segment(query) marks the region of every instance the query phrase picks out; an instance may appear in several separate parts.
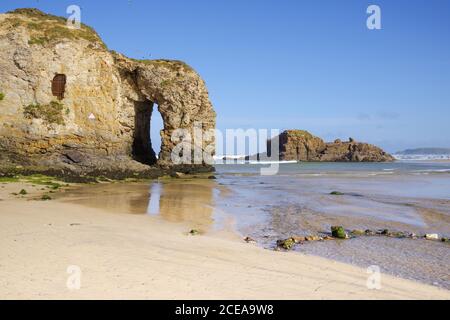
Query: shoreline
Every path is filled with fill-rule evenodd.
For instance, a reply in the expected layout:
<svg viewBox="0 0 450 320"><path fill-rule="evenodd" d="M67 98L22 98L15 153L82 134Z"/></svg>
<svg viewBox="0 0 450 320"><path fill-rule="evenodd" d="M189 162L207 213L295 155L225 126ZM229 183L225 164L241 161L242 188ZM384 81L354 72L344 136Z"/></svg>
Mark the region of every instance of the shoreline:
<svg viewBox="0 0 450 320"><path fill-rule="evenodd" d="M450 291L416 282L381 274L381 290L368 290L366 284L369 275L365 269L327 259L300 253L276 252L245 243L229 231L217 231L195 236L188 235L189 227L182 223L173 223L145 215L112 213L99 208L95 209L58 200L40 201L17 198L10 195L11 191L29 187L28 183L10 183L0 190L0 220L0 298L5 299L224 299L450 299ZM67 268L74 265L82 270L80 290L70 290L65 286L68 278ZM38 197L42 190L37 190L24 197L29 198Z"/></svg>

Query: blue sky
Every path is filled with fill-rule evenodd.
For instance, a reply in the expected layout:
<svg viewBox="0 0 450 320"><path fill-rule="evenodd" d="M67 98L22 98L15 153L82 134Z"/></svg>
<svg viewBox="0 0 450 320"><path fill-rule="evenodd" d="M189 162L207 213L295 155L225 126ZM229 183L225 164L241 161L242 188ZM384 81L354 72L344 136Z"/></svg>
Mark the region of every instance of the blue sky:
<svg viewBox="0 0 450 320"><path fill-rule="evenodd" d="M34 0L8 1L3 0L0 5L1 12L21 7L35 7L55 15L66 16L67 5L76 4L82 8L82 22L94 27L110 48L135 58L163 58L183 60L193 66L206 81L211 99L218 114L217 125L219 129L234 128L294 128L305 129L327 140L351 137L379 145L391 151L412 147L433 146L450 147L450 0L397 0L383 1L345 0L311 1L291 0L166 0L162 1L128 0L103 1L59 0ZM370 30L366 29L367 7L371 4L379 5L382 13L382 30Z"/></svg>

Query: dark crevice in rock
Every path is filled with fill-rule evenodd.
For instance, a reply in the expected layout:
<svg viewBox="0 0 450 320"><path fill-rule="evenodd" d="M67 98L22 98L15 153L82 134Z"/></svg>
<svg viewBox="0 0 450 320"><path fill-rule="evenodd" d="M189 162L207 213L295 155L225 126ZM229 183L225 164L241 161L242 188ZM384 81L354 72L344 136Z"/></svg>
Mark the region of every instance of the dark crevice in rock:
<svg viewBox="0 0 450 320"><path fill-rule="evenodd" d="M151 165L156 164L157 160L155 153L152 147L150 132L151 118L154 107L154 104L150 101L135 101L135 118L134 137L133 141L132 150L133 159L144 164Z"/></svg>

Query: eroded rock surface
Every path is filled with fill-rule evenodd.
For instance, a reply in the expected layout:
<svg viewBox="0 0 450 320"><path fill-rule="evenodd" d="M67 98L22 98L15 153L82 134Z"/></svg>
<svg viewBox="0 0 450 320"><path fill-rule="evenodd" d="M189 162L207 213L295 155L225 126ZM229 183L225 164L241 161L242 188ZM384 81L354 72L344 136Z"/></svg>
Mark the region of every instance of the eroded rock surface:
<svg viewBox="0 0 450 320"><path fill-rule="evenodd" d="M324 142L321 138L314 136L308 132L303 130L286 130L279 135L279 154L280 160L316 161L345 162L383 162L396 160L391 155L385 152L380 148L370 144L358 142L351 138L345 142L338 139L333 142L328 143Z"/></svg>
<svg viewBox="0 0 450 320"><path fill-rule="evenodd" d="M94 30L84 25L79 29L67 28L65 19L45 14L35 9L20 9L0 16L0 94L0 165L5 166L36 166L80 172L96 170L120 170L137 171L148 170L149 166L157 164L164 168L173 166L171 153L177 141L171 141L173 130L184 129L191 131L195 123L199 122L204 133L215 127L215 113L209 99L205 83L195 71L183 62L164 60L134 60L117 53L109 51ZM157 105L163 119L164 128L161 132L161 150L158 161L152 149L149 132L151 115ZM64 97L61 101L52 92L52 81L58 73L66 76ZM196 147L210 152L214 145L213 138L208 141L197 141ZM195 166L209 168L202 161Z"/></svg>

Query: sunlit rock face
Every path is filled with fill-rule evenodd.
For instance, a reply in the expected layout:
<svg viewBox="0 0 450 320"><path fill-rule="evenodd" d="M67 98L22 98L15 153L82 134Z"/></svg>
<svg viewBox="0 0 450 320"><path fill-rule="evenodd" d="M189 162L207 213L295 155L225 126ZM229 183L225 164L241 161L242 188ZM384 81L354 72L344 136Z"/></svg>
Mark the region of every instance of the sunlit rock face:
<svg viewBox="0 0 450 320"><path fill-rule="evenodd" d="M53 167L79 172L106 169L136 171L148 170L149 165L164 167L174 166L170 155L178 141L171 138L174 130L185 129L190 132L196 123L206 133L215 128L215 114L204 82L196 72L183 62L164 60L134 60L108 50L95 31L83 24L80 30L67 27L65 19L45 14L35 9L20 9L0 16L0 165ZM152 113L160 111L165 127L161 132L161 150L159 160L152 149L149 130ZM214 139L196 141L194 148L211 153L214 148ZM202 161L194 166L207 168L207 164Z"/></svg>
<svg viewBox="0 0 450 320"><path fill-rule="evenodd" d="M314 136L308 132L303 130L286 130L277 137L279 146L279 160L317 161L344 162L379 162L394 161L394 158L380 148L370 144L357 142L350 138L349 141L342 141L338 139L333 142L328 143L324 142L321 138Z"/></svg>

